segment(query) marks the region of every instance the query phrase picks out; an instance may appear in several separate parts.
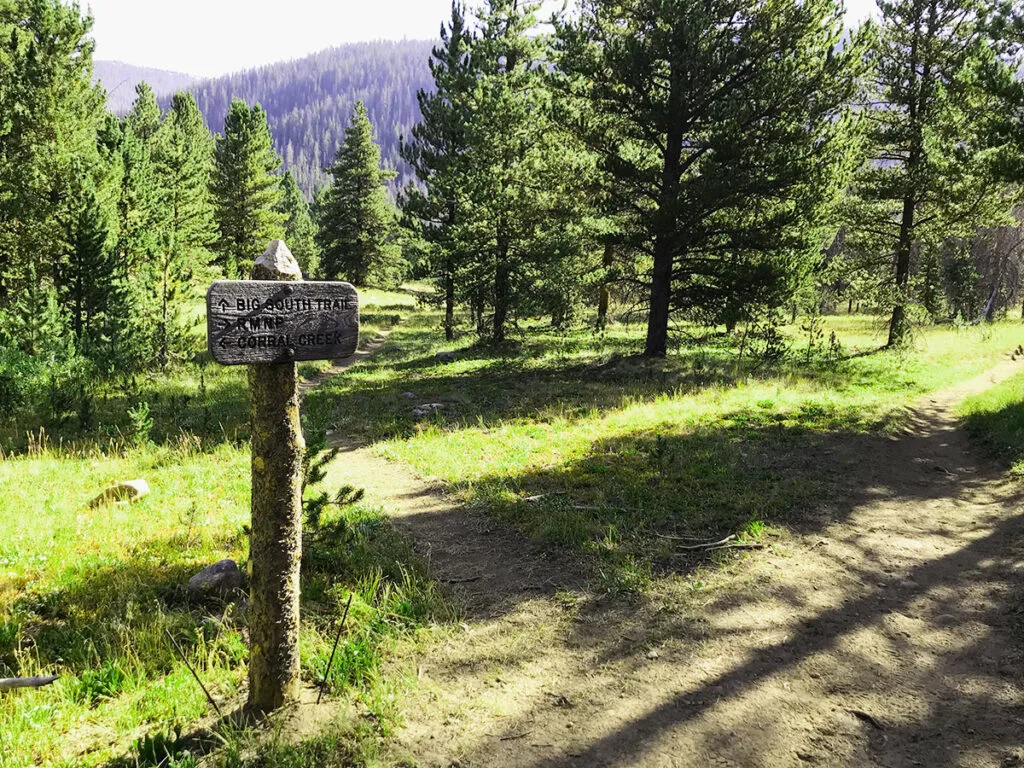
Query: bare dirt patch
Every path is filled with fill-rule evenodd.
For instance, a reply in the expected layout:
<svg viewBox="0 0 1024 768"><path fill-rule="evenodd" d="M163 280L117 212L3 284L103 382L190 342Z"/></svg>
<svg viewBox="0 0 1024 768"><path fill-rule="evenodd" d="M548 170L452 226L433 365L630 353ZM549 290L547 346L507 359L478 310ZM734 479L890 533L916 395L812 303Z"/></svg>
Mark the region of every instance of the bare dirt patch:
<svg viewBox="0 0 1024 768"><path fill-rule="evenodd" d="M365 486L369 497L391 510L440 579L452 585L467 605L465 632L425 647L414 661L421 682L404 706L407 719L395 749L426 766L876 766L1024 766L1024 611L1017 596L1024 580L1024 490L971 446L952 413L954 404L1021 369L1009 360L983 376L926 398L910 413L909 428L900 436L825 436L815 457L833 479L831 502L807 513L808 524L762 552L734 553L716 568L663 579L648 594L632 601L598 596L585 589L571 564L558 562L515 532L465 509L432 484L362 448L348 445L336 464L344 481Z"/></svg>

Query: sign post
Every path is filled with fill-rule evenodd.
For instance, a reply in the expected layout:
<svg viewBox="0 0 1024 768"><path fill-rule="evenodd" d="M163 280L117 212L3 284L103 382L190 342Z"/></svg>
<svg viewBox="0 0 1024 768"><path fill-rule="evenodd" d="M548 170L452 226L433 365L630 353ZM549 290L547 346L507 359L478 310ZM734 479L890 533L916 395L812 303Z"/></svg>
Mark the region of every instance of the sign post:
<svg viewBox="0 0 1024 768"><path fill-rule="evenodd" d="M272 711L298 698L300 678L298 639L302 511L302 462L305 446L300 426L297 360L335 359L352 355L358 343L358 295L350 284L338 282L303 282L299 266L283 242L275 239L254 264L251 281L217 281L207 292L208 347L215 360L224 364L248 364L250 403L252 484L250 550L251 565L249 623L250 642L248 711L257 714Z"/></svg>

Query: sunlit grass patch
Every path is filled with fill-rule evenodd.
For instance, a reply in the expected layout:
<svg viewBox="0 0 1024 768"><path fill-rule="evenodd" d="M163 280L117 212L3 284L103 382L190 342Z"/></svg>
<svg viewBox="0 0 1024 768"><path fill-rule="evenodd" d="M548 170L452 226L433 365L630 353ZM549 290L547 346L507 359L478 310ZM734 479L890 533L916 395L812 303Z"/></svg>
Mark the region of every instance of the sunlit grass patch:
<svg viewBox="0 0 1024 768"><path fill-rule="evenodd" d="M841 356L808 355L800 325L784 329L789 353L766 366L753 353L738 361L738 339L717 335L680 344L668 360L646 361L634 355L642 346L642 327L619 324L600 334L585 328L563 333L538 325L522 338L497 347L476 343L469 337L445 344L437 331L438 315L425 312L397 330L389 347L374 362L329 384L320 397L334 399L334 427L350 435L377 441L381 453L407 463L423 475L443 480L472 504L515 523L526 532L559 548L597 558L603 571L637 584L648 569L665 563L666 547L657 536L665 532L708 537L738 531L751 522L794 523L828 497L833 479L811 458L826 439L839 435L844 442L897 424L905 406L920 395L981 373L1016 343L1019 328L1010 322L977 328L941 327L919 332L911 349L883 352L884 324L877 318L842 316L824 318L826 337L834 331ZM413 409L424 402L441 404L434 414L417 418ZM454 362L438 360L439 351L454 352Z"/></svg>
<svg viewBox="0 0 1024 768"><path fill-rule="evenodd" d="M964 418L969 431L998 455L1009 463L1012 471L1016 476L1024 478L1024 371L981 394L968 399L961 405L959 412Z"/></svg>
<svg viewBox="0 0 1024 768"><path fill-rule="evenodd" d="M188 732L210 709L205 697L164 635L170 631L215 697L228 707L243 700L247 657L244 603L197 602L184 589L190 575L223 558L233 558L246 570L250 470L245 440L212 436L205 441L183 429L174 437L172 416L187 421L200 405L175 394L178 414L157 404L148 410L146 435L127 432L109 440L82 440L72 443L36 438L28 452L0 459L0 518L5 524L0 547L0 676L59 675L55 686L0 696L0 766L81 766L146 763L147 755L176 746L174 732ZM328 681L328 692L342 699L322 706L344 709L356 700L378 736L392 728L398 713L393 685L378 672L397 641L452 618L450 608L419 566L408 542L392 528L381 510L356 506L337 509L307 536L303 578L304 620L301 632L303 678L309 685L322 681L344 601L353 592L353 610ZM137 502L90 507L89 502L109 483L144 478L152 492ZM242 401L231 405L223 434L244 435L244 388L227 395ZM161 393L180 393L196 385L186 370L162 383ZM373 741L346 736L345 744L360 750ZM227 744L216 760L234 757Z"/></svg>

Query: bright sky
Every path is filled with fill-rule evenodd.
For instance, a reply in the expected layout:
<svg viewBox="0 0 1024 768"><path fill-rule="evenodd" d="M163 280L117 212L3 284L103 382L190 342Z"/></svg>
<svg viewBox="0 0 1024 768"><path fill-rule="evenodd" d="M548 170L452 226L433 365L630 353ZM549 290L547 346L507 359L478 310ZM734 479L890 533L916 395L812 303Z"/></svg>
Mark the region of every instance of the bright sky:
<svg viewBox="0 0 1024 768"><path fill-rule="evenodd" d="M91 8L95 20L93 36L97 43L96 58L205 76L213 76L289 59L348 42L384 39L435 39L442 22L450 16L450 0L85 0L81 4ZM851 20L864 17L874 6L874 0L846 0Z"/></svg>

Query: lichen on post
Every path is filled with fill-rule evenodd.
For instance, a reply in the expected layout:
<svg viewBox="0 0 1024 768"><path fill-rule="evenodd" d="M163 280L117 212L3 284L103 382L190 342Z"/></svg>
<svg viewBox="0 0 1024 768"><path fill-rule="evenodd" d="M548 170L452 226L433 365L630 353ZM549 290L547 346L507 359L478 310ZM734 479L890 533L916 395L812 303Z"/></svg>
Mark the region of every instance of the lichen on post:
<svg viewBox="0 0 1024 768"><path fill-rule="evenodd" d="M249 620L250 642L248 712L259 714L272 711L298 698L300 689L299 612L302 511L302 460L305 446L301 430L296 362L249 365L252 482L250 552L251 571ZM256 280L301 281L301 269L284 243L276 239L255 262L250 278Z"/></svg>

